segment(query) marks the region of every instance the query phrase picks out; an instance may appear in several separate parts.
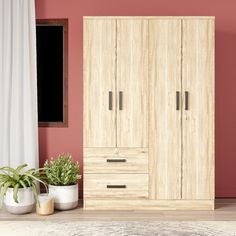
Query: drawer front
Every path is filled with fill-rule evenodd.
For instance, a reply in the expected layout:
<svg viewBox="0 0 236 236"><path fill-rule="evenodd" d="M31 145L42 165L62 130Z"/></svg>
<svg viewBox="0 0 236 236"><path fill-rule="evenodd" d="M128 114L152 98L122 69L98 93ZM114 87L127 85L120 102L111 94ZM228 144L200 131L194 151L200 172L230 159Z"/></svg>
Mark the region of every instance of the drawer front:
<svg viewBox="0 0 236 236"><path fill-rule="evenodd" d="M84 148L84 173L148 173L148 148Z"/></svg>
<svg viewBox="0 0 236 236"><path fill-rule="evenodd" d="M84 174L84 198L103 198L124 199L143 199L148 198L148 174Z"/></svg>

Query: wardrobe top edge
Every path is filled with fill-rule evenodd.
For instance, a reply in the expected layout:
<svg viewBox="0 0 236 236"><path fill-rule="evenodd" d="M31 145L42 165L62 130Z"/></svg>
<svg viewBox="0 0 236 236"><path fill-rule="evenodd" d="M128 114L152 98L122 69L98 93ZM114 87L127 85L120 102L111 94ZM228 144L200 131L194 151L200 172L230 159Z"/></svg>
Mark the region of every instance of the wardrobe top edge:
<svg viewBox="0 0 236 236"><path fill-rule="evenodd" d="M215 18L215 16L83 16L83 19L210 19L214 20Z"/></svg>

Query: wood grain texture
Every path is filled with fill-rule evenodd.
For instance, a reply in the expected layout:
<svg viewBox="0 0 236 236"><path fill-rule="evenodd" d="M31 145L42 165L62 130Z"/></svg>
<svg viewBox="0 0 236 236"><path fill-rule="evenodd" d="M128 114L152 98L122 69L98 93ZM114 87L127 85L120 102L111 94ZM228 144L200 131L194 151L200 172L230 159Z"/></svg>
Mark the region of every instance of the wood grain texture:
<svg viewBox="0 0 236 236"><path fill-rule="evenodd" d="M111 199L109 198L120 199L131 199L148 198L148 174L84 174L84 195L85 199L94 198L106 198ZM125 188L107 188L107 185L125 185Z"/></svg>
<svg viewBox="0 0 236 236"><path fill-rule="evenodd" d="M148 149L146 148L90 148L86 148L84 151L84 173L148 173ZM125 162L107 162L110 160L114 160L118 161L121 160L125 160Z"/></svg>
<svg viewBox="0 0 236 236"><path fill-rule="evenodd" d="M131 20L139 19L137 20L144 19L155 19L159 20L162 19L167 20L188 19L197 19L199 20L204 19L202 20L209 19L215 19L215 16L83 16L84 19L133 19Z"/></svg>
<svg viewBox="0 0 236 236"><path fill-rule="evenodd" d="M84 206L85 210L156 210L160 211L165 210L214 210L214 200L128 200L108 199L85 199L84 202Z"/></svg>
<svg viewBox="0 0 236 236"><path fill-rule="evenodd" d="M117 93L122 90L123 94L123 106L122 110L117 109L117 147L148 147L148 24L147 20L135 20L129 19L127 20L117 20Z"/></svg>
<svg viewBox="0 0 236 236"><path fill-rule="evenodd" d="M84 147L116 147L116 106L115 102L116 74L115 76L116 66L115 52L116 44L116 20L107 20L98 19L94 20L90 19L91 20L84 20L84 88ZM113 109L109 111L109 91L113 92Z"/></svg>
<svg viewBox="0 0 236 236"><path fill-rule="evenodd" d="M84 119L85 124L84 133L84 147L94 147L84 149L85 162L84 189L85 209L112 210L207 210L214 209L214 41L214 19L180 18L161 18L139 19L124 18L114 19L103 19L88 19L89 23L85 35L86 40L85 47L85 91L84 99L86 105ZM108 94L110 90L115 91L113 95L113 102L115 109L106 114L104 107L108 108ZM128 185L126 189L107 189L106 184ZM108 159L126 158L128 162L120 163L106 163ZM176 110L176 91L181 92L180 105L180 110ZM189 110L185 112L185 91L189 91ZM119 111L119 91L123 91L123 108ZM96 91L96 99L90 95ZM98 107L98 102L102 100L102 107ZM99 55L97 60L90 55Z"/></svg>
<svg viewBox="0 0 236 236"><path fill-rule="evenodd" d="M189 110L185 111L185 101L183 104L183 118L182 116L183 131L183 199L214 199L214 114L214 30L214 20L183 20L183 75L182 80L183 86L183 91L189 91ZM183 93L183 95L183 101L185 98Z"/></svg>
<svg viewBox="0 0 236 236"><path fill-rule="evenodd" d="M176 93L177 91L181 92L181 20L167 20L149 20L149 73L150 77L149 88L149 159L149 194L150 199L181 199L181 105L178 111L176 108Z"/></svg>

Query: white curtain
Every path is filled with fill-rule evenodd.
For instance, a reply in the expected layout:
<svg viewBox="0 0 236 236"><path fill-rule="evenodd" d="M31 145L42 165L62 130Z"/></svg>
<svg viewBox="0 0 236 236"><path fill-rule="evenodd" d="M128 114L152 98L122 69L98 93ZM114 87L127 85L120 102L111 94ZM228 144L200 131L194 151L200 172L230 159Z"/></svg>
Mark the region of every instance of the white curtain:
<svg viewBox="0 0 236 236"><path fill-rule="evenodd" d="M34 0L0 0L0 166L9 165L13 167L26 163L31 167L38 167L38 135L37 112L37 92L36 69L36 37L35 14L35 4Z"/></svg>

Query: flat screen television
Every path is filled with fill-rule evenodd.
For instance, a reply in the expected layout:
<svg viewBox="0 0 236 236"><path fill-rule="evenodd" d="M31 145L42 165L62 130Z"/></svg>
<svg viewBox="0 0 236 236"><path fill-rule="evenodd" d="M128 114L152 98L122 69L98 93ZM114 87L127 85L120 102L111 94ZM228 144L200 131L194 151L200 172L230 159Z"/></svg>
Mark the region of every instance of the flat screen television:
<svg viewBox="0 0 236 236"><path fill-rule="evenodd" d="M37 20L36 28L37 52L37 70L38 114L38 118L39 126L67 126L67 90L67 77L66 73L67 69L67 65L66 61L67 55L67 51L65 51L67 40L66 41L67 34L67 21L63 20Z"/></svg>

